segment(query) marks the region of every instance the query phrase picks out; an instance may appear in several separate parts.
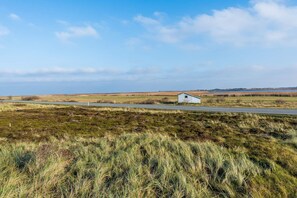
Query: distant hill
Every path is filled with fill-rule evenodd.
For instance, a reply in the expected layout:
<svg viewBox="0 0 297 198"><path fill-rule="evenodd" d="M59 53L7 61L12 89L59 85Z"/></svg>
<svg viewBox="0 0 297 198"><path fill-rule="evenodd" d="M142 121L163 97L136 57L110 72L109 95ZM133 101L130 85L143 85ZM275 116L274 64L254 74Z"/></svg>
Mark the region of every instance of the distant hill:
<svg viewBox="0 0 297 198"><path fill-rule="evenodd" d="M268 91L272 90L270 91L277 90L297 90L297 87L282 87L278 88L238 88L222 89L212 89L207 91L214 92L228 92L226 91L230 92L235 91L233 92L248 91L261 91L263 90Z"/></svg>

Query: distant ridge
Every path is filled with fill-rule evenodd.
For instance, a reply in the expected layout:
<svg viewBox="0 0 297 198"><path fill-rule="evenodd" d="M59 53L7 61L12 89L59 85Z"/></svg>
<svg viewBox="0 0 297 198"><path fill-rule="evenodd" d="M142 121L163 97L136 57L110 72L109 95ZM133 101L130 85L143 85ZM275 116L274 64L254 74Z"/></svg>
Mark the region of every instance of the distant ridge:
<svg viewBox="0 0 297 198"><path fill-rule="evenodd" d="M297 87L282 87L278 88L237 88L221 89L211 89L207 91L214 92L222 91L222 92L226 91L230 92L228 91L237 91L235 92L242 91L259 91L263 90L267 91L272 90L270 91L277 90L297 90Z"/></svg>

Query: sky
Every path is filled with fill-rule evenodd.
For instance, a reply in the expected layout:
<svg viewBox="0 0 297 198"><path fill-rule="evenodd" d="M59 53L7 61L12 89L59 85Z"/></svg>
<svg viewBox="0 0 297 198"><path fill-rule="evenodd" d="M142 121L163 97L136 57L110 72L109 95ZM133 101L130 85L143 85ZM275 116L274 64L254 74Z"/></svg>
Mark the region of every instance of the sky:
<svg viewBox="0 0 297 198"><path fill-rule="evenodd" d="M22 95L64 93L94 93L176 90L189 90L223 88L282 87L297 86L297 0L227 0L223 1L215 0L149 0L100 0L94 1L74 0L0 0L0 95Z"/></svg>

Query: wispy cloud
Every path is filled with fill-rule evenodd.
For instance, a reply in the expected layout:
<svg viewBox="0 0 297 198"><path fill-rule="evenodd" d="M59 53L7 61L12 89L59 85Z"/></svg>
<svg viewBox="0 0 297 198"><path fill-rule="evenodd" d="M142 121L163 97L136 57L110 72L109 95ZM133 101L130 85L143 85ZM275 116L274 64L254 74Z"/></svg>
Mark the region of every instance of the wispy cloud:
<svg viewBox="0 0 297 198"><path fill-rule="evenodd" d="M271 0L252 0L248 8L231 7L220 10L215 10L210 14L201 14L194 17L185 17L173 24L166 24L161 21L159 17L148 17L141 15L134 17L134 21L142 25L148 32L153 39L168 43L173 43L184 42L184 40L194 37L198 38L202 36L205 36L216 42L223 43L228 43L234 45L256 44L269 45L281 44L297 46L297 6L287 5L285 1Z"/></svg>
<svg viewBox="0 0 297 198"><path fill-rule="evenodd" d="M112 83L114 80L142 82L148 85L158 82L165 84L170 85L172 89L180 84L184 84L187 89L190 83L191 88L216 87L234 87L234 84L240 87L275 86L286 86L296 82L296 78L297 66L289 66L285 68L274 67L265 65L252 65L239 68L235 66L231 66L223 68L213 67L215 66L209 67L209 63L203 63L204 67L195 65L188 67L167 68L157 67L139 67L122 69L124 68L112 68L108 67L104 68L65 68L61 67L30 70L14 70L8 69L4 70L0 70L0 82L71 82L104 81ZM266 79L264 82L262 78Z"/></svg>
<svg viewBox="0 0 297 198"><path fill-rule="evenodd" d="M87 37L95 38L99 38L99 34L95 28L93 26L89 25L84 25L86 26L73 26L67 27L67 29L65 31L57 32L55 34L58 39L64 42L67 42L71 40L71 39Z"/></svg>
<svg viewBox="0 0 297 198"><path fill-rule="evenodd" d="M44 81L48 82L53 81L53 82L58 81L70 81L75 79L77 81L86 81L90 80L94 81L105 80L112 80L123 79L127 80L131 79L140 78L158 73L158 70L150 67L146 68L137 68L139 67L133 68L124 69L116 68L95 68L91 67L81 68L72 68L56 67L48 68L27 70L5 69L0 70L0 82L32 82L37 81L44 82Z"/></svg>
<svg viewBox="0 0 297 198"><path fill-rule="evenodd" d="M0 36L4 36L9 34L10 32L8 28L4 26L1 26L0 24Z"/></svg>
<svg viewBox="0 0 297 198"><path fill-rule="evenodd" d="M66 26L70 24L68 21L62 20L57 20L56 22L61 25L65 25Z"/></svg>
<svg viewBox="0 0 297 198"><path fill-rule="evenodd" d="M6 75L15 76L23 76L27 77L38 76L42 76L61 75L75 75L104 74L115 74L119 72L119 71L114 69L98 68L91 68L93 67L87 68L67 68L59 67L56 67L52 68L46 68L34 70L10 70L12 69L1 70L0 75L1 76L8 76Z"/></svg>
<svg viewBox="0 0 297 198"><path fill-rule="evenodd" d="M126 89L132 91L131 87L138 85L149 87L150 90L171 89L171 90L184 89L215 88L224 88L237 86L240 87L268 87L293 86L296 81L297 66L290 66L283 68L275 67L264 65L256 65L244 66L240 68L236 66L232 66L221 68L213 66L209 67L209 63L203 63L204 67L195 65L188 67L165 68L159 67L141 67L121 69L119 68L62 68L64 67L30 70L0 70L0 83L23 83L28 82L35 83L34 85L38 86L38 82L42 83L67 82L71 83L98 82L102 87L102 84L110 84L112 89L111 91L116 89L115 82L121 82L118 86L123 85L128 83L130 85Z"/></svg>
<svg viewBox="0 0 297 198"><path fill-rule="evenodd" d="M163 25L159 17L156 17L156 19L148 17L146 17L142 15L137 15L139 16L134 17L134 21L135 21L140 24L150 33L152 38L166 43L176 43L181 40L184 36L185 35L181 34L180 30L175 27L176 26L171 26Z"/></svg>
<svg viewBox="0 0 297 198"><path fill-rule="evenodd" d="M157 11L153 13L154 16L160 20L163 20L166 16L167 18L167 14L165 12L161 12Z"/></svg>
<svg viewBox="0 0 297 198"><path fill-rule="evenodd" d="M139 49L146 50L146 51L151 49L151 47L141 39L136 37L131 37L133 38L130 38L125 41L125 45L129 47L130 48L135 48Z"/></svg>
<svg viewBox="0 0 297 198"><path fill-rule="evenodd" d="M20 21L21 19L22 18L18 15L14 13L10 13L8 16L11 20L16 21Z"/></svg>

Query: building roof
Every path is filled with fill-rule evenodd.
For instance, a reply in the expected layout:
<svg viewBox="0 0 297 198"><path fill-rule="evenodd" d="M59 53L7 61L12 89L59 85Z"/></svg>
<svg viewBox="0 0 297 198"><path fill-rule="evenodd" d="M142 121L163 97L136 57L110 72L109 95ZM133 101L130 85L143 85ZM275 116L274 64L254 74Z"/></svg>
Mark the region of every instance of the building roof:
<svg viewBox="0 0 297 198"><path fill-rule="evenodd" d="M183 92L181 93L180 93L177 95L185 94L192 97L196 98L201 99L200 97L196 96L194 96L190 94Z"/></svg>

